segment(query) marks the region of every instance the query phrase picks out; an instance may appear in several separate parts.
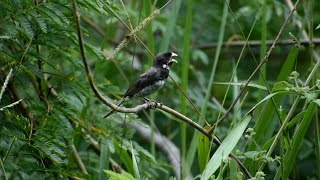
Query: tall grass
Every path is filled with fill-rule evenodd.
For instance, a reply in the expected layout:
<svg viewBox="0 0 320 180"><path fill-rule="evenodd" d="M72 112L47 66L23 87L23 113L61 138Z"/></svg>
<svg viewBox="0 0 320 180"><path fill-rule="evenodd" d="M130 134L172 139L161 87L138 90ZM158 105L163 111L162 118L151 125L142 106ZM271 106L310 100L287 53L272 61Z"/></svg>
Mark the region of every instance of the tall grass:
<svg viewBox="0 0 320 180"><path fill-rule="evenodd" d="M183 56L181 64L182 64L181 77L182 82L181 86L184 91L187 92L188 87L189 75L188 77L189 71L189 62L191 51L190 47L191 41L191 37L192 33L191 30L193 10L193 0L188 0L187 7L187 13L184 32L185 36L184 35L183 52ZM185 164L184 162L186 158L187 145L187 127L186 123L182 122L180 124L181 140L182 164L182 176L183 180L187 175L187 173L186 169L189 169L184 165L190 166L190 164ZM187 112L187 102L186 97L181 94L180 98L181 100L181 113L186 114L190 114L188 113Z"/></svg>
<svg viewBox="0 0 320 180"><path fill-rule="evenodd" d="M230 1L228 0L227 0L224 6L222 15L221 24L219 32L218 46L215 52L215 56L210 74L210 76L207 87L206 91L206 95L205 97L203 106L201 108L201 114L205 116L206 115L207 107L208 102L211 95L213 82L214 78L216 74L216 70L220 55L221 51L221 49L224 37L224 34L226 26L228 11L228 5ZM199 135L198 131L194 131L190 145L188 149L186 161L187 165L191 167L195 158L195 156L197 148ZM198 123L204 125L204 121L203 123L199 117ZM203 163L207 163L205 162L200 162Z"/></svg>

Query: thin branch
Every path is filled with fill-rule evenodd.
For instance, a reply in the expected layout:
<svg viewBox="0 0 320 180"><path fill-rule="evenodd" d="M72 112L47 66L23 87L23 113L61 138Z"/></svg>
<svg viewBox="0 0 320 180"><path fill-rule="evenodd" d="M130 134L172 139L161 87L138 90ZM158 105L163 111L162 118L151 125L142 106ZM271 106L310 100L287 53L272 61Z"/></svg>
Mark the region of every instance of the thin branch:
<svg viewBox="0 0 320 180"><path fill-rule="evenodd" d="M3 174L5 180L9 180L8 179L5 168L4 169L4 165L0 157L0 163Z"/></svg>
<svg viewBox="0 0 320 180"><path fill-rule="evenodd" d="M39 99L42 101L45 106L47 110L47 113L50 113L51 109L51 106L47 98L44 93L43 89L42 80L43 77L44 81L43 79L44 83L46 81L43 74L41 74L41 78L37 76L36 77L32 76L31 78L35 88L38 94ZM40 59L37 60L38 64L38 67L41 73L43 70L43 68L42 63ZM39 55L40 53L40 45L36 45L36 50ZM36 40L38 40L38 36L36 34L35 39ZM33 80L34 78L37 80ZM37 2L36 3L37 5Z"/></svg>
<svg viewBox="0 0 320 180"><path fill-rule="evenodd" d="M32 134L34 129L36 128L37 124L33 117L32 112L28 111L27 106L27 104L23 101L20 102L21 99L22 99L19 94L15 85L11 82L9 82L7 86L9 93L10 93L12 98L14 102L19 102L17 105L18 112L19 111L20 111L22 115L28 119L30 123L31 128L30 129L29 135L27 134L25 135L29 137L29 140L31 140ZM6 76L4 71L1 68L0 70L0 76L4 77ZM0 77L0 81L4 82L6 81L1 78ZM14 76L13 74L12 76Z"/></svg>
<svg viewBox="0 0 320 180"><path fill-rule="evenodd" d="M227 41L223 43L223 46L228 47L230 46L235 47L242 47L246 45L248 45L252 47L260 47L261 45L261 41L259 40L253 40L251 41ZM217 43L207 43L209 44L198 45L194 45L193 48L204 49L208 49L215 48L218 46ZM277 43L277 45L284 45L282 46L290 45L290 46L295 44L295 42L291 39L287 39L285 40L279 40ZM307 39L303 39L299 42L301 45L308 46L310 45L310 41ZM320 45L320 38L314 38L312 42L315 45ZM271 46L274 42L273 40L267 40L266 43L267 46Z"/></svg>
<svg viewBox="0 0 320 180"><path fill-rule="evenodd" d="M166 2L167 3L163 5L159 10L160 11L170 3L171 3L172 0L170 0Z"/></svg>
<svg viewBox="0 0 320 180"><path fill-rule="evenodd" d="M13 77L15 77L15 76L18 72L20 68L21 67L26 54L27 54L29 48L32 42L34 37L31 37L31 39L28 43L20 59L17 69L16 69L14 74Z"/></svg>
<svg viewBox="0 0 320 180"><path fill-rule="evenodd" d="M6 78L1 89L0 94L0 103L2 98L2 97L5 90L8 84L10 79L11 79L12 75L12 71L13 71L11 68L7 76L6 77Z"/></svg>
<svg viewBox="0 0 320 180"><path fill-rule="evenodd" d="M184 96L189 102L196 111L200 116L203 121L205 122L208 127L212 127L211 126L205 118L198 109L198 107L197 109L194 103L193 103L189 97L179 85L172 77L173 76L169 75L170 78L175 84L179 89L181 93L183 93Z"/></svg>
<svg viewBox="0 0 320 180"><path fill-rule="evenodd" d="M71 146L73 153L75 159L82 173L83 172L84 174L88 174L88 173L85 166L80 157L73 143L72 142Z"/></svg>

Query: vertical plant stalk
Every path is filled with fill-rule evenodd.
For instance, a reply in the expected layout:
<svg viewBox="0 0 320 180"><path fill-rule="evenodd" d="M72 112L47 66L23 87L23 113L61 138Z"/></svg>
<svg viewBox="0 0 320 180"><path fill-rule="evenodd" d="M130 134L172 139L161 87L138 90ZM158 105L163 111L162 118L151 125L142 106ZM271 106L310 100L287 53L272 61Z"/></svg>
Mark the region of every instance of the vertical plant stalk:
<svg viewBox="0 0 320 180"><path fill-rule="evenodd" d="M0 164L4 178L5 180L9 180L8 179L4 166L2 159L0 157Z"/></svg>
<svg viewBox="0 0 320 180"><path fill-rule="evenodd" d="M82 173L83 172L84 174L88 174L88 173L85 166L80 157L73 143L72 142L71 146L75 160L79 167Z"/></svg>
<svg viewBox="0 0 320 180"><path fill-rule="evenodd" d="M263 59L263 55L266 54L267 50L267 44L266 46L267 36L267 0L263 0L262 11L262 17L261 40L260 55L260 59ZM267 84L265 78L266 76L267 78L266 71L266 64L261 67L259 75L259 84ZM263 99L265 95L265 91L261 90L260 90L258 95L259 99ZM262 109L261 107L257 113L258 114L260 114L259 111L261 112L261 108Z"/></svg>
<svg viewBox="0 0 320 180"><path fill-rule="evenodd" d="M155 137L156 131L155 133L156 128L154 120L155 120L155 115L154 111L150 111L150 115L148 119L149 119L151 126L151 133L150 148L151 154L155 156L156 154L156 150ZM147 40L147 45L149 48L151 52L155 52L155 42L152 29L152 23L146 25L147 36L148 42ZM152 12L153 7L151 3L151 1L143 1L141 6L143 6L144 14L145 16L149 16ZM148 62L152 62L154 58L152 55L148 55ZM156 94L152 95L154 96L158 95ZM147 114L146 112L145 114Z"/></svg>
<svg viewBox="0 0 320 180"><path fill-rule="evenodd" d="M209 99L211 95L211 91L213 84L214 79L216 70L220 55L223 43L223 40L226 26L228 11L228 5L230 1L231 0L226 0L225 2L221 24L219 32L218 45L216 51L214 60L210 75L209 82L206 92L205 101L203 108L201 110L202 114L206 115L207 106Z"/></svg>
<svg viewBox="0 0 320 180"><path fill-rule="evenodd" d="M182 76L182 83L181 88L186 92L188 88L188 84L189 64L190 46L192 19L192 15L193 0L188 0L187 7L187 13L185 25L185 30L183 54L182 73L181 78ZM191 168L191 164L189 164L185 163L186 158L187 131L187 127L185 123L181 122L180 124L181 140L181 144L182 166L182 179L186 179L185 178L188 172L186 167L190 166ZM184 97L182 93L180 97L181 101L181 113L186 115L187 111L187 104L185 96Z"/></svg>
<svg viewBox="0 0 320 180"><path fill-rule="evenodd" d="M205 115L206 114L207 106L209 99L211 95L211 91L214 77L216 68L217 62L219 59L220 54L222 45L223 44L223 40L225 29L226 22L227 20L228 9L227 2L224 6L222 19L221 22L221 27L220 25L218 44L215 56L214 63L212 67L210 78L206 92L205 100L204 104L201 109L201 114ZM190 144L191 144L188 150L188 153L187 164L192 164L193 161L196 153L197 148L198 138L199 134L196 132L194 132L192 139ZM213 130L215 126L212 126L211 129ZM209 131L211 135L212 133L213 135L212 131ZM198 121L200 125L201 124L199 119ZM227 0L228 2L231 0ZM211 139L211 137L208 138Z"/></svg>

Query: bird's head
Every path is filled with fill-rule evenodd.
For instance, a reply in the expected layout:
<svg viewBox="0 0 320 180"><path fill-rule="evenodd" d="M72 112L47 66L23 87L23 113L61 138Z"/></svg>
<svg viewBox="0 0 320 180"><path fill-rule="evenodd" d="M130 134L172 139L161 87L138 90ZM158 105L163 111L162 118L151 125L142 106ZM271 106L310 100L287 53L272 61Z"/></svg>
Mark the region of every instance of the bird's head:
<svg viewBox="0 0 320 180"><path fill-rule="evenodd" d="M165 69L169 69L170 67L174 62L177 63L177 61L172 57L179 56L175 53L171 52L167 52L165 53L161 53L157 55L154 61L153 65L154 67L158 67L158 68L160 67Z"/></svg>

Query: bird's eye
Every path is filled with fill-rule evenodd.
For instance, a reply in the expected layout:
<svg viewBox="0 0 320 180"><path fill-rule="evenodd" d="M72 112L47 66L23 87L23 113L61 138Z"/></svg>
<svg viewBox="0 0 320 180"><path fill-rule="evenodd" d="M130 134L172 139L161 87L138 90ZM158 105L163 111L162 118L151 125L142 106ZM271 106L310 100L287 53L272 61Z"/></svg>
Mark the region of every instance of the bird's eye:
<svg viewBox="0 0 320 180"><path fill-rule="evenodd" d="M168 67L166 66L168 65L164 64L162 66L164 69Z"/></svg>

